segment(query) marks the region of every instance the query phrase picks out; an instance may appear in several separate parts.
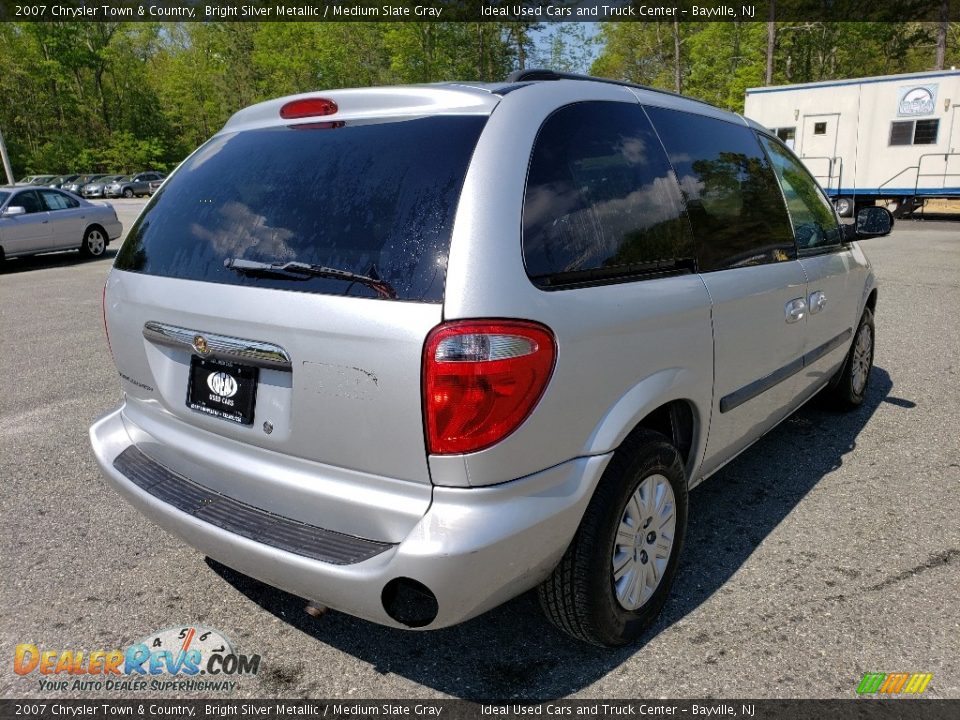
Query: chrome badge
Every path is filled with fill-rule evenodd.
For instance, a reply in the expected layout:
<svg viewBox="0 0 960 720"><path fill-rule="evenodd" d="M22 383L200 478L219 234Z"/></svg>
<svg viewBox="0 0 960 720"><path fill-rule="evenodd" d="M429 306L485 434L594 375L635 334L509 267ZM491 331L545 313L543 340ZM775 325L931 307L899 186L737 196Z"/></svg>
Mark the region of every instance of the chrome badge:
<svg viewBox="0 0 960 720"><path fill-rule="evenodd" d="M209 345L206 339L201 335L196 335L193 339L193 347L195 351L202 355L207 355L210 351Z"/></svg>

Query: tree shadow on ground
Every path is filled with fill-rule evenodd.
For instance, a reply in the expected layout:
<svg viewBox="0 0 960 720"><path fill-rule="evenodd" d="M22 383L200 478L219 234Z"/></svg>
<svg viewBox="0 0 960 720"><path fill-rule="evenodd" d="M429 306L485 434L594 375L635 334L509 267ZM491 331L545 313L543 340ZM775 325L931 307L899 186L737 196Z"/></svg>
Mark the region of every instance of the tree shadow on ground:
<svg viewBox="0 0 960 720"><path fill-rule="evenodd" d="M392 673L451 696L475 700L495 698L542 699L566 696L596 681L643 649L645 643L698 607L721 588L824 475L842 466L844 456L855 450L858 435L883 401L910 408L912 401L888 397L893 384L887 371L874 367L866 401L854 413L838 414L820 409L814 401L801 409L691 494L690 521L683 557L673 592L661 616L636 646L611 651L592 647L570 639L545 621L532 591L460 626L420 634L387 628L332 611L317 619L304 613L305 601L252 579L209 559L208 565L239 592L301 632L370 664L378 673ZM298 686L299 671L293 667L270 674L268 689L283 697L311 692Z"/></svg>

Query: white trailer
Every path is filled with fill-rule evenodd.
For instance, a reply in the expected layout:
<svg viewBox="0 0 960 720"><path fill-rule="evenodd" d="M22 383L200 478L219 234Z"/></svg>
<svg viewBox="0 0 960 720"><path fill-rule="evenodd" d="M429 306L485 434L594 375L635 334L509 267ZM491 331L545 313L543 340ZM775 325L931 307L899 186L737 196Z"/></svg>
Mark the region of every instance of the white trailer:
<svg viewBox="0 0 960 720"><path fill-rule="evenodd" d="M951 70L746 89L745 115L771 129L794 150L832 198L842 216L851 216L857 207L884 202L898 217L922 206L926 198L960 198L960 70Z"/></svg>

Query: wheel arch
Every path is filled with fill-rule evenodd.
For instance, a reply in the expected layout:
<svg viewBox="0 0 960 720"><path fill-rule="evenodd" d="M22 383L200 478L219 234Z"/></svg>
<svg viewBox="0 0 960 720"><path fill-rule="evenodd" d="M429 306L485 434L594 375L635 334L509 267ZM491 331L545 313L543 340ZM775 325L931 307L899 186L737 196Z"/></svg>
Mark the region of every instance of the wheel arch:
<svg viewBox="0 0 960 720"><path fill-rule="evenodd" d="M685 392L691 387L692 373L687 369L673 368L655 374L642 381L621 397L602 419L593 435L587 443L586 454L598 454L613 451L620 447L628 437L640 430L653 430L669 438L681 455L689 481L702 454L707 416L700 410L704 405L697 402Z"/></svg>

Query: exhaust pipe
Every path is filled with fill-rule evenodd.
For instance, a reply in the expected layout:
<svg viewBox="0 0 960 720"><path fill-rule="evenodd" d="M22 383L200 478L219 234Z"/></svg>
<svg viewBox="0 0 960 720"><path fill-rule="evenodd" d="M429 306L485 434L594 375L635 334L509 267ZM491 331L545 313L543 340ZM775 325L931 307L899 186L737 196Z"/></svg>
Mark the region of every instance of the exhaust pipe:
<svg viewBox="0 0 960 720"><path fill-rule="evenodd" d="M324 615L328 610L327 606L317 605L311 602L308 602L304 609L307 614L314 618L318 618Z"/></svg>

